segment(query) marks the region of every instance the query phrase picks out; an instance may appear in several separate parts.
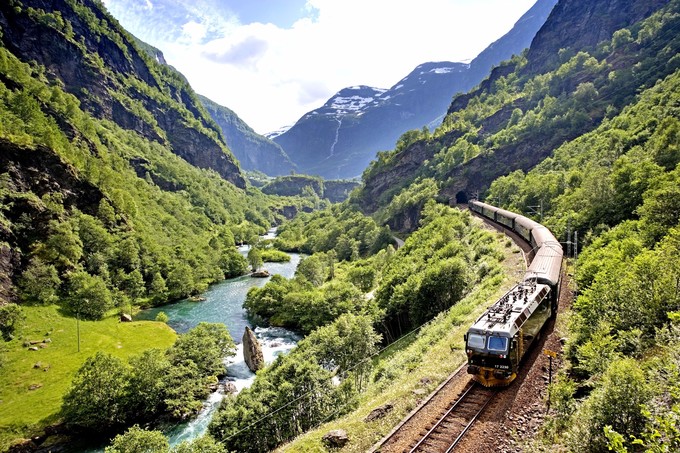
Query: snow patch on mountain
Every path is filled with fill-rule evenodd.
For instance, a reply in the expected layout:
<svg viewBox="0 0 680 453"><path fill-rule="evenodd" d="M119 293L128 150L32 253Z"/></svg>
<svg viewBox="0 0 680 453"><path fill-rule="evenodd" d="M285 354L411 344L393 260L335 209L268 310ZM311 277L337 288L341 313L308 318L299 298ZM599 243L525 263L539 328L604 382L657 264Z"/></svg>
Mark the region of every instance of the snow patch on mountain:
<svg viewBox="0 0 680 453"><path fill-rule="evenodd" d="M274 131L268 132L262 135L270 139L274 139L274 138L279 136L291 129L292 125L287 125L289 126L284 126Z"/></svg>

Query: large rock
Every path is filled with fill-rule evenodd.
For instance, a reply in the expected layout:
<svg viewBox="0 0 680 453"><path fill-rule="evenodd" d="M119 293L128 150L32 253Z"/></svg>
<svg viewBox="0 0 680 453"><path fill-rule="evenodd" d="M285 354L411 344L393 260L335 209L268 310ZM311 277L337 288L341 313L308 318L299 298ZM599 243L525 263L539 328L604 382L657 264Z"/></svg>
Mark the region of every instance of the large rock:
<svg viewBox="0 0 680 453"><path fill-rule="evenodd" d="M345 430L340 429L336 430L333 430L329 432L322 437L322 440L324 444L331 448L341 448L345 446L349 440L348 436Z"/></svg>
<svg viewBox="0 0 680 453"><path fill-rule="evenodd" d="M370 422L385 417L393 408L392 404L389 403L374 409L369 414L364 420L366 422Z"/></svg>
<svg viewBox="0 0 680 453"><path fill-rule="evenodd" d="M242 340L243 344L243 353L245 362L251 371L255 372L264 367L264 360L261 347L253 331L248 327L246 327Z"/></svg>

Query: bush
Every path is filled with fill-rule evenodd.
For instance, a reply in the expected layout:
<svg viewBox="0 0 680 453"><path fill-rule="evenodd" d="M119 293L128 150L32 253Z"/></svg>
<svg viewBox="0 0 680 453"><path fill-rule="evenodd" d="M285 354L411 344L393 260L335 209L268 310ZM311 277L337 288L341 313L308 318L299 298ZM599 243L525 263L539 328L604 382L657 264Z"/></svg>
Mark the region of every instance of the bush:
<svg viewBox="0 0 680 453"><path fill-rule="evenodd" d="M21 309L17 304L9 303L4 305L0 306L0 333L5 341L9 341L13 338L13 334L16 328L16 325L23 317Z"/></svg>
<svg viewBox="0 0 680 453"><path fill-rule="evenodd" d="M147 431L136 425L129 429L123 434L117 435L114 439L111 446L105 448L105 453L168 453L170 448L167 438L159 431Z"/></svg>
<svg viewBox="0 0 680 453"><path fill-rule="evenodd" d="M169 321L169 317L168 316L165 312L162 311L158 313L155 319L158 322L166 323Z"/></svg>
<svg viewBox="0 0 680 453"><path fill-rule="evenodd" d="M103 431L108 431L123 424L126 418L126 389L129 378L129 368L119 359L110 355L99 352L95 356L89 357L75 375L69 390L64 397L62 408L62 413L67 424L76 428Z"/></svg>

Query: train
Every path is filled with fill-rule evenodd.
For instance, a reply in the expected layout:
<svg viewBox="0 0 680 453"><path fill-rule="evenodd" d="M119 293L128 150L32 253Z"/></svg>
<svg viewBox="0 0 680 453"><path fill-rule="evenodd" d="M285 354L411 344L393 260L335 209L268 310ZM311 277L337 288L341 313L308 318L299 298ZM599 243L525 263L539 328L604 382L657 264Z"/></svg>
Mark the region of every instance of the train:
<svg viewBox="0 0 680 453"><path fill-rule="evenodd" d="M493 222L518 234L533 248L529 255L533 257L522 280L496 301L477 319L464 336L465 348L468 359L467 371L474 380L487 387L496 387L507 386L516 378L521 361L540 334L547 321L556 314L558 305L562 270L563 252L561 244L547 228L529 218L473 199L469 204L470 210Z"/></svg>

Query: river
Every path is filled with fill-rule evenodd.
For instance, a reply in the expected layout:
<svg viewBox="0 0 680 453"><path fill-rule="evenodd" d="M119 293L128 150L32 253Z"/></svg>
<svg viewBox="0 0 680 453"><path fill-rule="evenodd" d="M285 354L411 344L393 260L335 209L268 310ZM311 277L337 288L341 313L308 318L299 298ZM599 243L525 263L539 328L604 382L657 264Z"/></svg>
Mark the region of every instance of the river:
<svg viewBox="0 0 680 453"><path fill-rule="evenodd" d="M242 276L237 278L229 279L213 285L204 293L199 295L206 300L200 302L184 300L142 311L136 316L134 320L154 320L159 312L164 312L168 317L168 325L179 333L184 333L201 322L224 323L229 331L237 346L236 356L227 361L227 374L226 381L232 382L239 391L251 384L255 376L247 367L243 360L241 340L246 326L253 328L247 317L242 305L250 288L263 286L271 278L253 278L249 276ZM163 429L173 447L185 440L191 440L202 435L206 430L215 411L224 396L221 390L210 395L203 409L195 419ZM270 364L279 354L292 350L299 338L296 334L285 329L256 327L254 331L261 344L265 361ZM299 254L292 253L290 262L282 263L265 263L264 267L273 275L278 274L291 279L301 258ZM269 239L275 237L275 230L271 229L263 239ZM238 249L245 256L249 250L246 245Z"/></svg>

